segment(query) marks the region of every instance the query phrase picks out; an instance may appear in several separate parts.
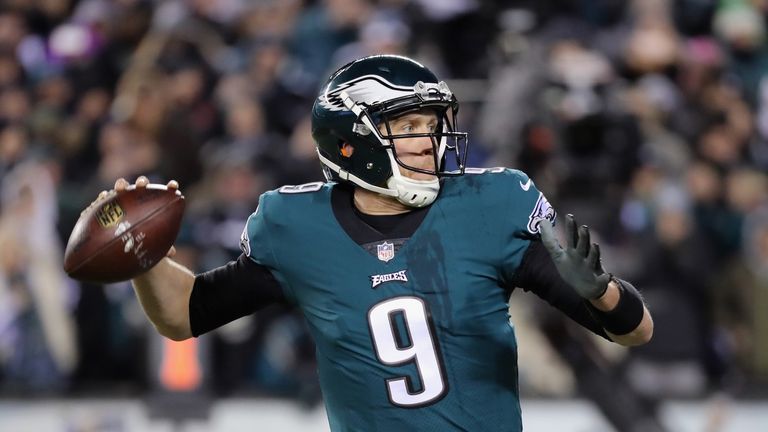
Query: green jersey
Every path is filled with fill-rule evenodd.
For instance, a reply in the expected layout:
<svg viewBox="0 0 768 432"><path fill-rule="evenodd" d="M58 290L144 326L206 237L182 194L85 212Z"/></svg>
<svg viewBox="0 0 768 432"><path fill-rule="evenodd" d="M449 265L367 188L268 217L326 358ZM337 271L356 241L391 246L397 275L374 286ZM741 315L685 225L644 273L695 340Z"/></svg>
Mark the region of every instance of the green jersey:
<svg viewBox="0 0 768 432"><path fill-rule="evenodd" d="M377 245L375 256L351 239L336 219L331 204L332 183L319 183L283 188L263 194L256 212L248 220L242 243L245 254L253 261L270 269L289 299L303 311L316 344L319 378L332 431L518 431L522 430L517 377L517 343L508 310L508 286L543 218L554 220L554 210L523 172L502 168L470 171L465 176L444 178L438 199L431 205L418 228L397 250L389 240Z"/></svg>

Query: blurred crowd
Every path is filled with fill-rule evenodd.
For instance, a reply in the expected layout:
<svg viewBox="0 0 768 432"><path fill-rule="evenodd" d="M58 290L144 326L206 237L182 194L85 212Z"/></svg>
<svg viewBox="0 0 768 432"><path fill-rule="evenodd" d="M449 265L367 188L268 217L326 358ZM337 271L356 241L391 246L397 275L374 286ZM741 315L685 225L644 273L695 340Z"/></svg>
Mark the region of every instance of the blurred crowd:
<svg viewBox="0 0 768 432"><path fill-rule="evenodd" d="M178 261L200 272L239 256L239 235L261 192L286 184L299 184L323 179L310 133L310 109L320 85L333 69L359 56L380 53L405 54L420 60L447 80L462 102L459 127L470 132L472 166L508 166L526 171L561 213L572 213L592 227L604 248L604 266L638 285L652 308L657 328L652 344L633 350L619 364L636 390L658 396L701 396L718 389L745 396L768 390L768 217L768 0L496 0L4 0L0 8L0 395L135 393L147 390L147 343L153 336L128 283L97 287L68 279L62 269L63 246L82 209L118 178L148 175L155 183L178 179L189 203L178 243ZM316 399L312 346L300 315L283 308L271 308L221 328L210 337L211 385L219 395L250 392Z"/></svg>

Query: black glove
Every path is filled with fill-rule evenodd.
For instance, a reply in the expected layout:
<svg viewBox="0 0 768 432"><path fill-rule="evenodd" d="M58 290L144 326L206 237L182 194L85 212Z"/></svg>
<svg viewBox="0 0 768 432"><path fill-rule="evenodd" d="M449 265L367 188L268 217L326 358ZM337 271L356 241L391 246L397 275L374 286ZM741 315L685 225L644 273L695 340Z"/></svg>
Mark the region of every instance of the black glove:
<svg viewBox="0 0 768 432"><path fill-rule="evenodd" d="M590 243L590 236L588 227L583 225L577 229L577 225L573 215L569 214L566 217L566 232L567 244L565 250L559 243L555 236L552 224L547 220L542 220L539 224L542 242L552 258L557 269L562 278L575 289L580 296L586 299L596 299L602 296L605 292L612 276L604 271L601 264L599 246L595 243Z"/></svg>

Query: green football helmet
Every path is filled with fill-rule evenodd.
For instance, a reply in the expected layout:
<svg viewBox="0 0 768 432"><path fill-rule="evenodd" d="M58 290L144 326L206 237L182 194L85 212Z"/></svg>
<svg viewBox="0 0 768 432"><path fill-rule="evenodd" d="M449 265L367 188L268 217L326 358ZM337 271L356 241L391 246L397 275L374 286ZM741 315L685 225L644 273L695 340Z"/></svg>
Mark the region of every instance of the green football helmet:
<svg viewBox="0 0 768 432"><path fill-rule="evenodd" d="M312 132L326 178L330 181L348 182L371 191L397 198L401 203L413 207L421 207L431 204L436 198L440 188L439 177L464 174L468 144L467 133L455 131L458 101L444 81L439 81L429 69L406 57L391 55L377 55L363 58L350 63L333 73L315 101L313 108ZM429 137L432 142L436 169L430 170L408 166L399 159L394 144L396 139ZM438 124L434 132L392 135L389 125L390 121L402 115L425 109L433 110L437 114ZM397 167L433 175L432 180L414 180L402 175ZM455 160L454 170L447 171L445 161L450 153ZM355 147L351 155L343 155L341 149L345 142ZM387 133L380 132L377 125L385 124Z"/></svg>

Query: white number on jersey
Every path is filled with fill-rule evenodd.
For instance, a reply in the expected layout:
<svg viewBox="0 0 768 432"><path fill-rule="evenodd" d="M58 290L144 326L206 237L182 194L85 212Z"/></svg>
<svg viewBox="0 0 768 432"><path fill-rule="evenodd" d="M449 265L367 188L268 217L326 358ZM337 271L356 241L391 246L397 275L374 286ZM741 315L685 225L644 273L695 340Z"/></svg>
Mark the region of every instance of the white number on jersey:
<svg viewBox="0 0 768 432"><path fill-rule="evenodd" d="M289 194L306 193L311 192L315 192L321 189L324 184L323 182L314 182L298 185L285 185L279 188L278 193Z"/></svg>
<svg viewBox="0 0 768 432"><path fill-rule="evenodd" d="M421 298L404 296L392 298L377 304L369 310L368 319L374 346L379 361L386 365L397 366L413 362L418 370L421 386L421 391L412 391L407 376L395 377L386 380L389 399L395 405L405 407L414 407L426 405L436 401L446 393L447 386L439 356L435 337L431 327L426 303ZM396 336L397 330L394 318L397 313L402 313L410 341L408 346L401 346Z"/></svg>
<svg viewBox="0 0 768 432"><path fill-rule="evenodd" d="M484 168L468 167L466 168L465 169L465 173L468 174L474 174L495 173L501 173L503 172L507 169L503 167Z"/></svg>

